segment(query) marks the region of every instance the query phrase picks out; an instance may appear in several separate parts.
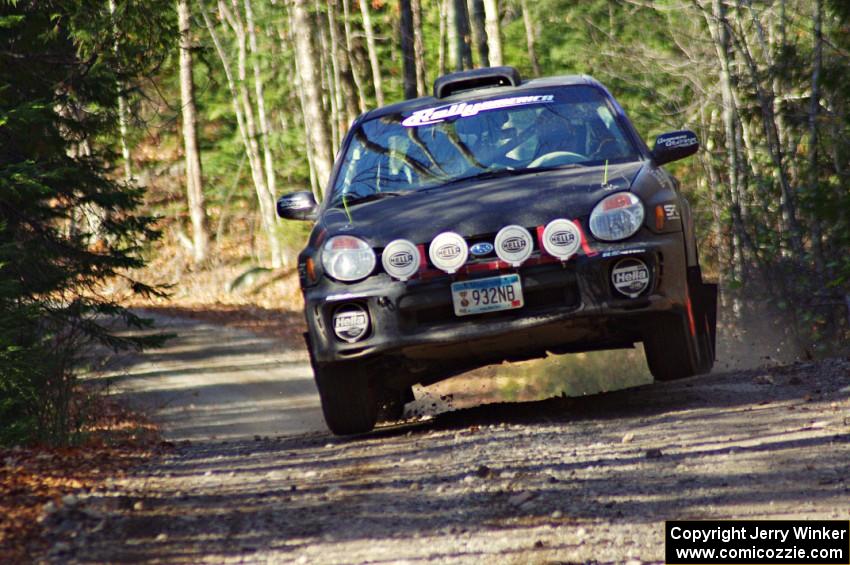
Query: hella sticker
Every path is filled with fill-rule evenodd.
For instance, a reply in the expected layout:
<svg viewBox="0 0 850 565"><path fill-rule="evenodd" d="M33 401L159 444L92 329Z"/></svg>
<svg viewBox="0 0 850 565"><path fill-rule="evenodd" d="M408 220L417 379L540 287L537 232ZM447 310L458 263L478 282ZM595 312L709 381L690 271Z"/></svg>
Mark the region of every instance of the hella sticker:
<svg viewBox="0 0 850 565"><path fill-rule="evenodd" d="M429 249L429 256L433 264L438 268L450 274L455 272L466 263L469 250L465 240L459 234L452 232L444 232L435 237L431 243Z"/></svg>
<svg viewBox="0 0 850 565"><path fill-rule="evenodd" d="M496 253L500 259L516 267L520 265L529 258L533 250L533 241L529 232L523 227L515 225L510 225L502 228L497 234L495 240L495 247Z"/></svg>
<svg viewBox="0 0 850 565"><path fill-rule="evenodd" d="M470 247L470 254L477 256L483 256L488 255L494 251L494 246L487 242L480 242L475 244Z"/></svg>
<svg viewBox="0 0 850 565"><path fill-rule="evenodd" d="M421 263L420 258L419 251L413 243L408 240L401 239L393 241L386 246L382 254L382 264L386 272L393 277L405 281L414 275L419 269Z"/></svg>
<svg viewBox="0 0 850 565"><path fill-rule="evenodd" d="M459 256L461 252L461 247L455 244L451 243L450 244L446 244L437 248L437 256L441 259L449 261Z"/></svg>
<svg viewBox="0 0 850 565"><path fill-rule="evenodd" d="M507 239L502 242L502 249L507 252L522 252L527 245L526 241L520 237L512 237Z"/></svg>
<svg viewBox="0 0 850 565"><path fill-rule="evenodd" d="M622 259L615 264L611 274L612 283L615 289L621 294L633 299L638 296L648 288L650 280L650 276L649 269L645 263L639 259L630 257Z"/></svg>
<svg viewBox="0 0 850 565"><path fill-rule="evenodd" d="M564 230L552 233L549 238L549 242L554 246L559 247L566 247L574 244L578 240L574 233Z"/></svg>
<svg viewBox="0 0 850 565"><path fill-rule="evenodd" d="M392 266L398 268L403 269L407 267L413 263L413 256L410 252L406 251L401 251L395 253L389 257L389 261Z"/></svg>
<svg viewBox="0 0 850 565"><path fill-rule="evenodd" d="M544 229L542 240L545 251L550 255L564 261L569 259L576 254L580 246L581 240L581 235L577 227L572 221L565 219L556 219L549 223Z"/></svg>
<svg viewBox="0 0 850 565"><path fill-rule="evenodd" d="M333 315L334 334L340 339L349 343L353 343L364 337L369 328L369 316L362 306L355 304L340 307Z"/></svg>

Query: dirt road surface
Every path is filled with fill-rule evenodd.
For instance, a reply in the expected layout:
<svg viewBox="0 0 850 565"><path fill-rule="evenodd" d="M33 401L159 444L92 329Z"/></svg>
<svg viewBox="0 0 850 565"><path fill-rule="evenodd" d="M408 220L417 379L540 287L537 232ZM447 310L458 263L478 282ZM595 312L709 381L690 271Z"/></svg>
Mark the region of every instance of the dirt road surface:
<svg viewBox="0 0 850 565"><path fill-rule="evenodd" d="M49 562L276 563L518 563L659 562L663 559L663 521L669 519L850 518L850 359L839 359L743 372L729 372L581 398L486 406L441 414L429 420L389 425L363 437L337 439L325 432L304 352L287 351L271 340L200 323L171 320L166 323L181 336L164 349L129 359L114 377L115 385L156 412L174 446L164 457L47 518L55 540Z"/></svg>

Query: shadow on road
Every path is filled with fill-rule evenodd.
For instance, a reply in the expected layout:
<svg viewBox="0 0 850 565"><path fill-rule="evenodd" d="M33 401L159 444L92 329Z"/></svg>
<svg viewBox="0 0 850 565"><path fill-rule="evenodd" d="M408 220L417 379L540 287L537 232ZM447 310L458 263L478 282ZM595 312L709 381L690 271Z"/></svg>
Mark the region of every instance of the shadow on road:
<svg viewBox="0 0 850 565"><path fill-rule="evenodd" d="M650 526L667 519L818 517L846 517L846 501L850 491L850 432L827 419L835 406L846 406L850 393L846 374L826 377L802 367L793 370L757 371L721 374L579 398L488 405L439 415L428 421L389 425L363 436L339 439L325 434L263 440L213 441L181 445L163 461L141 473L141 480L157 485L156 494L144 498L144 511L125 514L120 530L137 543L110 555L120 560L159 558L167 562L225 558L293 559L315 550L330 558L360 543L384 543L397 548L392 559L403 559L410 540L425 540L427 559L485 559L486 551L456 544L427 546L427 539L500 536L502 531L532 539L543 531L568 532L545 548L558 553L577 551L584 542L571 538L580 527L604 532L610 529ZM501 554L508 560L513 549Z"/></svg>
<svg viewBox="0 0 850 565"><path fill-rule="evenodd" d="M99 377L138 403L153 408L174 446L170 453L134 474L133 488L119 496L93 494L90 502L109 513L109 525L79 541L79 561L221 562L226 560L352 562L367 554L370 562L444 559L485 560L497 552L505 561L525 555L504 540L519 538L553 557L598 558L605 547L617 547L613 560L623 560L623 532L652 548L663 544L661 520L682 518L848 518L846 502L850 493L850 429L845 421L850 400L850 362L842 360L706 376L583 397L485 405L382 426L370 434L337 439L325 431L307 356L247 332L164 318L165 328L180 335L163 349L136 357L125 369Z"/></svg>

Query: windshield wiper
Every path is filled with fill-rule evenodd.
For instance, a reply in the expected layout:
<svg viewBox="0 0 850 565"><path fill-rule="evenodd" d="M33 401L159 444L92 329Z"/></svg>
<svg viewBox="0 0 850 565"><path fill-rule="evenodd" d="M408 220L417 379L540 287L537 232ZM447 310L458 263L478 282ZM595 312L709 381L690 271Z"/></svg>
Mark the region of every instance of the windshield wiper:
<svg viewBox="0 0 850 565"><path fill-rule="evenodd" d="M386 191L384 192L375 192L363 195L357 195L353 196L345 194L342 195L337 202L337 204L344 202L345 205L359 204L371 201L390 197L403 196L408 195L411 191Z"/></svg>
<svg viewBox="0 0 850 565"><path fill-rule="evenodd" d="M524 174L533 171L532 169L526 169L501 169L481 172L476 174L452 179L438 186L432 188L438 188L468 181L481 180Z"/></svg>

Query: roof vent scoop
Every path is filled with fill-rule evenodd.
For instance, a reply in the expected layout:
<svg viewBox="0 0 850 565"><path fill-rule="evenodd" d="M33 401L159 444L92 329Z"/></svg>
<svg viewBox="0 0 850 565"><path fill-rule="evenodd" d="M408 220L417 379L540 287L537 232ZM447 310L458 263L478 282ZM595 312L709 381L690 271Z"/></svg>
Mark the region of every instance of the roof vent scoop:
<svg viewBox="0 0 850 565"><path fill-rule="evenodd" d="M467 71L453 73L437 78L434 83L434 96L439 99L444 98L460 92L482 88L504 86L518 86L522 82L520 74L516 68L507 66L474 69Z"/></svg>

